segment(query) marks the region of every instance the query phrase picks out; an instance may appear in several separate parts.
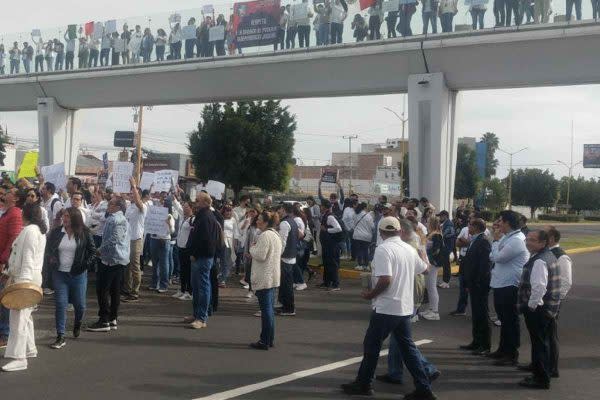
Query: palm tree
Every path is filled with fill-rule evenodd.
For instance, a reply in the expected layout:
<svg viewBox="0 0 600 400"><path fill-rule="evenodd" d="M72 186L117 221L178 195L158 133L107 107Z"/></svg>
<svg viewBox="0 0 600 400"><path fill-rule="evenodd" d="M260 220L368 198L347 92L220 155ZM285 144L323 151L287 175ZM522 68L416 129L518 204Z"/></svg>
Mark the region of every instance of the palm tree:
<svg viewBox="0 0 600 400"><path fill-rule="evenodd" d="M499 146L499 140L497 136L492 132L487 132L483 135L481 140L487 144L486 164L485 169L485 178L488 179L496 174L496 170L498 166L498 161L495 157L495 154Z"/></svg>

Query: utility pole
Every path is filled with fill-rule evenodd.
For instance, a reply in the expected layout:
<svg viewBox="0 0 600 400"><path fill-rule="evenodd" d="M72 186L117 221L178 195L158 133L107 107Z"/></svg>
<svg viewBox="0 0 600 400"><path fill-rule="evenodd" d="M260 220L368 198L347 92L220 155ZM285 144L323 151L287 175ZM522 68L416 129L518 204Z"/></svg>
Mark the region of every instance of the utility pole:
<svg viewBox="0 0 600 400"><path fill-rule="evenodd" d="M400 116L393 110L385 106L384 109L394 114L402 123L402 136L401 151L400 174L400 192L402 197L404 197L404 171L405 149L405 126L408 121L408 118L405 118L405 104L406 96L403 96L403 110Z"/></svg>
<svg viewBox="0 0 600 400"><path fill-rule="evenodd" d="M570 191L572 176L572 172L574 167L582 163L584 161L580 161L574 164L573 161L574 134L574 133L573 120L571 122L571 143L570 162L568 165L564 162L560 160L556 161L568 168L568 174L567 191L566 204L570 207Z"/></svg>
<svg viewBox="0 0 600 400"><path fill-rule="evenodd" d="M508 192L509 210L512 210L512 186L513 164L513 156L527 149L529 147L525 147L515 152L508 152L502 149L498 148L498 150L510 156L509 171L509 181Z"/></svg>
<svg viewBox="0 0 600 400"><path fill-rule="evenodd" d="M352 140L357 139L359 135L350 135L346 136L342 136L344 137L342 138L348 140L349 148L348 152L349 160L350 173L349 184L349 194L352 194L352 175L353 171L352 164Z"/></svg>
<svg viewBox="0 0 600 400"><path fill-rule="evenodd" d="M141 165L142 157L142 134L143 112L143 106L139 106L138 114L137 137L137 141L136 145L137 149L136 166L136 180L139 186L141 179L141 173L142 169Z"/></svg>

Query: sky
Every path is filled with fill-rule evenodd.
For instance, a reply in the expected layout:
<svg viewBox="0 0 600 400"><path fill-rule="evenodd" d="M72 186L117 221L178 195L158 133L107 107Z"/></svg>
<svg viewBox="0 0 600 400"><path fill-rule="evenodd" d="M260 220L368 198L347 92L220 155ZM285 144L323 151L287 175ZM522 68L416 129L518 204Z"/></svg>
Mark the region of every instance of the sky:
<svg viewBox="0 0 600 400"><path fill-rule="evenodd" d="M459 137L479 137L489 131L498 134L501 148L509 152L529 147L514 157L513 166L547 168L558 177L568 174L568 169L556 160L570 164L571 120L574 128L574 164L582 160L583 143L600 143L597 117L600 106L600 85L462 92L457 116L459 123L457 130ZM348 150L348 141L342 139L342 135L359 135L358 139L353 143L354 149L359 149L361 143L384 142L386 138L401 137L401 123L385 106L401 114L405 95L394 95L333 98L317 98L282 101L297 116L298 125L294 155L305 165L324 165L330 160L332 151L344 152ZM185 0L172 0L168 3L143 0L88 2L64 0L30 0L27 7L13 7L0 15L0 39L10 41L10 32L24 32L37 27L50 33L70 23L138 16L127 21L146 20L152 15L153 23L176 10L197 8L210 3ZM202 105L156 106L144 114L144 147L166 152L186 152L187 134L197 126ZM97 153L112 149L113 132L117 130L134 130L131 108L114 109L80 110L77 115L81 143ZM37 116L35 112L0 113L0 124L8 127L9 134L22 139L37 138ZM497 155L500 165L497 176L504 177L508 173L509 157L499 151ZM573 170L574 176L600 177L600 169L584 169L577 165ZM225 1L214 1L215 8L226 11L229 6ZM468 22L460 12L456 19L457 23ZM419 17L413 20L413 30L420 27ZM584 4L584 15L591 13ZM489 11L485 21L493 17Z"/></svg>

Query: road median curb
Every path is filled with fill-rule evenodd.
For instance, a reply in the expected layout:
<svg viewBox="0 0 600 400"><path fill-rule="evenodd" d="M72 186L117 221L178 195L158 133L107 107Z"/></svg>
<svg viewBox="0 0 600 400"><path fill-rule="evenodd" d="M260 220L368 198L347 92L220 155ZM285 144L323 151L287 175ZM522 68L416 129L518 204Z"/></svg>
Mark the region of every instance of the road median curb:
<svg viewBox="0 0 600 400"><path fill-rule="evenodd" d="M577 248L566 250L566 254L573 255L587 253L596 251L600 251L600 246L595 246L591 247L587 247ZM340 268L339 273L340 278L359 279L362 271L358 271L349 269ZM310 268L316 271L323 272L323 265L314 264L309 264ZM452 274L458 273L458 265L452 265ZM442 272L440 268L440 276Z"/></svg>

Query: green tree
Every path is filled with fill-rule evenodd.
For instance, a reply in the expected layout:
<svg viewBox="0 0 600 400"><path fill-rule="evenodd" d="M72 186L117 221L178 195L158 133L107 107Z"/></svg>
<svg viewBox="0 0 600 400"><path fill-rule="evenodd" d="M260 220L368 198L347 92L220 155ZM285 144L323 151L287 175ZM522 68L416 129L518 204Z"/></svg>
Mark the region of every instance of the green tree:
<svg viewBox="0 0 600 400"><path fill-rule="evenodd" d="M471 199L476 195L478 184L479 179L477 171L476 158L476 152L464 144L458 144L455 182L454 193L454 197L458 199Z"/></svg>
<svg viewBox="0 0 600 400"><path fill-rule="evenodd" d="M498 165L498 161L495 157L496 152L499 146L499 139L493 132L487 132L482 136L481 141L485 142L487 146L486 160L485 171L485 178L489 179L496 174L496 172Z"/></svg>
<svg viewBox="0 0 600 400"><path fill-rule="evenodd" d="M492 178L487 180L483 183L484 191L484 204L488 209L493 210L500 210L504 209L507 203L508 195L507 190L506 183L501 180L497 178Z"/></svg>
<svg viewBox="0 0 600 400"><path fill-rule="evenodd" d="M533 168L531 169L519 169L513 173L512 186L512 200L513 204L530 207L532 218L537 208L544 207L548 207L553 205L558 194L558 187L559 183L555 178L548 170L543 171L540 169Z"/></svg>
<svg viewBox="0 0 600 400"><path fill-rule="evenodd" d="M264 101L244 102L208 105L204 107L201 120L198 124L198 129L189 135L189 149L197 177L203 181L211 179L218 180L232 187L236 198L244 186L256 186L264 190L284 190L290 178L296 125L295 116L291 114L286 107L282 107L279 101Z"/></svg>
<svg viewBox="0 0 600 400"><path fill-rule="evenodd" d="M9 142L7 134L6 136L1 125L0 126L0 166L5 166L4 162L6 155L6 151L5 144Z"/></svg>
<svg viewBox="0 0 600 400"><path fill-rule="evenodd" d="M571 177L570 194L571 209L575 211L592 210L596 210L600 208L600 182L593 179L587 180L581 176L577 178ZM563 177L560 182L560 203L566 203L567 195L568 177Z"/></svg>

